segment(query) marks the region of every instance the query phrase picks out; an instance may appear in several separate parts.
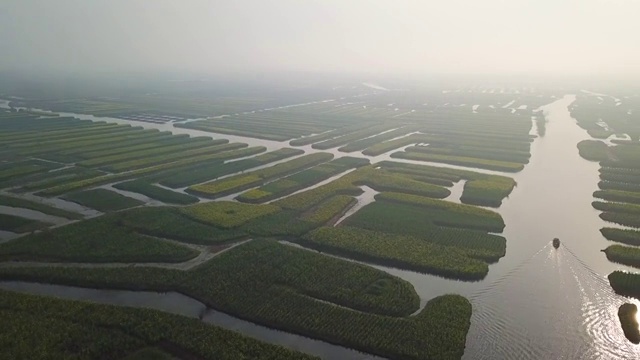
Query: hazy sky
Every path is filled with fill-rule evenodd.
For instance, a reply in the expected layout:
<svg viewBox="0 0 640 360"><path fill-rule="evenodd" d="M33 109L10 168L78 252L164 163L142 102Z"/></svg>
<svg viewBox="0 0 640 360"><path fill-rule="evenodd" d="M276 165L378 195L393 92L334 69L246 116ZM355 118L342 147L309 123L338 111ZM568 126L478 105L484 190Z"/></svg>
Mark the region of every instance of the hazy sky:
<svg viewBox="0 0 640 360"><path fill-rule="evenodd" d="M331 72L414 73L499 73L640 74L640 0L392 0L230 0L224 1L166 0L0 0L0 70L49 68L69 71L169 70L217 73L280 70Z"/></svg>

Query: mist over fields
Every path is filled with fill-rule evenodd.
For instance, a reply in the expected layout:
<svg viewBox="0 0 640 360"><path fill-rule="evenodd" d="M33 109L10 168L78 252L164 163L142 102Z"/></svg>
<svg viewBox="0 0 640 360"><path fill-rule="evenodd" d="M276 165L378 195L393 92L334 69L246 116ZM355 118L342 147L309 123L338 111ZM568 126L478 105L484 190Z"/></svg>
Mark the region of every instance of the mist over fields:
<svg viewBox="0 0 640 360"><path fill-rule="evenodd" d="M412 75L455 74L579 75L591 77L605 75L637 76L640 72L640 50L638 46L640 0L507 1L499 0L475 1L401 1L367 0L341 1L251 0L229 1L80 1L6 0L0 3L0 71L61 71L70 73L139 72L169 72L219 74L237 74L273 72L316 72Z"/></svg>

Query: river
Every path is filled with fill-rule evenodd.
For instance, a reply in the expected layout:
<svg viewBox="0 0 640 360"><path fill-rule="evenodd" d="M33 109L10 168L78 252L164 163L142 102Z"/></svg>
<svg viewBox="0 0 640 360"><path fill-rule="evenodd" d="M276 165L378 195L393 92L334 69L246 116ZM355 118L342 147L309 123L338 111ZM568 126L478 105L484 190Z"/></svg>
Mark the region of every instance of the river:
<svg viewBox="0 0 640 360"><path fill-rule="evenodd" d="M532 145L530 162L522 172L513 175L518 185L498 210L507 224L503 234L507 239L507 255L491 266L488 276L481 282L463 282L379 266L374 266L411 282L422 300L421 304L436 296L448 293L459 293L469 298L474 306L464 359L640 359L640 348L627 341L619 325L617 311L619 304L631 301L612 292L606 277L612 270L629 268L609 262L601 251L609 244L598 231L606 224L598 217L599 212L591 207L592 193L597 189L599 165L580 158L575 144L590 137L569 114L568 107L576 98L572 94L543 107L547 121L545 136L537 138ZM249 332L231 322L221 324L228 328L235 328L248 335L278 343L327 358L362 358L367 356L328 344L263 328ZM563 242L557 251L549 243L556 236ZM284 343L280 339L291 339Z"/></svg>
<svg viewBox="0 0 640 360"><path fill-rule="evenodd" d="M474 308L464 359L640 359L640 349L627 341L619 325L617 307L628 300L612 292L606 277L613 270L626 268L608 261L602 251L608 244L598 230L605 225L591 205L593 191L597 190L599 164L581 159L575 144L590 137L569 114L568 107L576 98L568 95L542 108L548 120L545 137L537 138L533 145L531 161L522 172L516 175L517 187L499 210L506 223L504 235L507 239L507 255L490 268L489 274L477 290L465 293L472 301ZM555 251L549 243L554 236L562 240L561 248Z"/></svg>

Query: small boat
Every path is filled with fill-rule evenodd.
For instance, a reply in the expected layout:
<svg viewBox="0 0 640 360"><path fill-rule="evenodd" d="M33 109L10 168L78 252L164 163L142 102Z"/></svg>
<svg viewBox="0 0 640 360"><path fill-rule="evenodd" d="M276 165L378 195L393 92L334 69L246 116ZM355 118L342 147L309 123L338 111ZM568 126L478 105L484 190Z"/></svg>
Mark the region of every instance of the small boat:
<svg viewBox="0 0 640 360"><path fill-rule="evenodd" d="M553 247L556 249L558 249L560 245L560 240L558 238L554 238L552 241Z"/></svg>

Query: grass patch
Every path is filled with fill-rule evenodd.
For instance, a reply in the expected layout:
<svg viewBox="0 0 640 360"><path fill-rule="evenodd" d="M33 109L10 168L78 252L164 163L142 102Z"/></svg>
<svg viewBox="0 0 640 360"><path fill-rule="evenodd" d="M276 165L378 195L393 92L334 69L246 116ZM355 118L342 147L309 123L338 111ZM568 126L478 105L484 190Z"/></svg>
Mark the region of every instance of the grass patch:
<svg viewBox="0 0 640 360"><path fill-rule="evenodd" d="M138 234L116 224L117 216L106 215L101 217L80 222L20 238L0 245L0 259L7 260L33 261L70 262L95 262L99 263L112 262L182 262L194 257L199 253L192 249Z"/></svg>
<svg viewBox="0 0 640 360"><path fill-rule="evenodd" d="M602 199L609 201L627 203L640 205L640 192L636 192L615 190L598 190L593 193L594 197Z"/></svg>
<svg viewBox="0 0 640 360"><path fill-rule="evenodd" d="M621 295L633 297L640 300L640 274L636 274L630 273L623 271L615 271L608 275L609 283L615 292Z"/></svg>
<svg viewBox="0 0 640 360"><path fill-rule="evenodd" d="M364 155L371 156L377 156L399 148L405 146L420 143L428 142L429 138L427 135L416 134L394 140L391 140L375 144L369 147L362 152Z"/></svg>
<svg viewBox="0 0 640 360"><path fill-rule="evenodd" d="M134 231L143 234L176 240L188 243L203 245L221 244L245 237L245 232L240 230L232 229L224 229L205 224L191 219L174 207L142 207L110 215L111 216L116 216L116 223L120 226L126 227L130 231Z"/></svg>
<svg viewBox="0 0 640 360"><path fill-rule="evenodd" d="M361 167L370 163L367 159L344 157L322 164L318 165L300 172L274 181L255 189L246 192L237 197L239 201L254 203L261 203L275 199L316 184L333 176L346 171L354 167Z"/></svg>
<svg viewBox="0 0 640 360"><path fill-rule="evenodd" d="M474 179L466 181L460 201L466 204L494 207L500 207L504 198L508 196L516 185L515 181L511 178L507 177L492 175L487 175L483 178Z"/></svg>
<svg viewBox="0 0 640 360"><path fill-rule="evenodd" d="M435 226L444 226L454 228L497 232L501 232L504 225L497 219L493 217L488 217L483 214L475 214L457 210L450 210L431 208L395 200L386 200L378 194L375 202L367 205L345 220L348 224L366 228L382 226L388 227L390 232L409 231L413 229L429 228Z"/></svg>
<svg viewBox="0 0 640 360"><path fill-rule="evenodd" d="M469 157L434 154L421 153L409 151L403 152L394 152L390 157L429 162L439 162L462 166L508 172L518 172L525 168L523 164L512 162L475 158Z"/></svg>
<svg viewBox="0 0 640 360"><path fill-rule="evenodd" d="M0 204L6 206L12 207L29 209L41 212L47 214L55 216L63 217L69 219L81 219L84 217L80 214L76 213L57 208L47 205L31 201L13 197L2 195L0 195Z"/></svg>
<svg viewBox="0 0 640 360"><path fill-rule="evenodd" d="M488 272L488 265L477 257L487 256L476 250L472 250L454 246L445 246L428 242L418 238L384 233L349 227L324 227L315 230L303 237L303 243L314 248L351 258L374 262L379 264L452 278L464 280L478 280L484 278Z"/></svg>
<svg viewBox="0 0 640 360"><path fill-rule="evenodd" d="M185 205L197 203L199 199L193 196L176 192L159 187L140 180L135 180L116 184L115 183L114 187L121 190L129 191L139 193L151 198L167 203L174 204Z"/></svg>
<svg viewBox="0 0 640 360"><path fill-rule="evenodd" d="M640 268L640 248L631 247L620 245L611 245L604 250L608 260L625 265Z"/></svg>
<svg viewBox="0 0 640 360"><path fill-rule="evenodd" d="M314 357L275 345L265 343L229 330L203 323L199 320L154 310L98 304L81 301L71 301L50 297L30 295L0 290L0 313L3 318L3 336L13 340L3 342L3 356L9 359L34 359L46 357L53 359L104 359L107 353L109 359L124 359L129 360L191 358L212 360L261 359L314 359Z"/></svg>
<svg viewBox="0 0 640 360"><path fill-rule="evenodd" d="M619 307L618 314L619 319L624 333L628 340L635 344L640 344L640 333L639 326L636 315L638 310L636 304L626 303Z"/></svg>
<svg viewBox="0 0 640 360"><path fill-rule="evenodd" d="M596 140L583 140L578 143L577 146L581 157L587 160L600 162L609 159L609 148L604 142Z"/></svg>
<svg viewBox="0 0 640 360"><path fill-rule="evenodd" d="M618 242L636 246L640 246L640 231L627 229L622 229L605 227L600 230L602 234L606 239Z"/></svg>
<svg viewBox="0 0 640 360"><path fill-rule="evenodd" d="M397 193L380 193L375 196L375 200L379 201L412 205L428 211L420 214L428 219L436 225L442 226L461 227L499 233L503 230L505 225L501 216L495 212L473 206L463 204L459 204L413 195Z"/></svg>
<svg viewBox="0 0 640 360"><path fill-rule="evenodd" d="M16 216L4 214L0 214L0 230L8 231L16 233L24 233L31 232L47 228L50 224L34 220L24 218Z"/></svg>
<svg viewBox="0 0 640 360"><path fill-rule="evenodd" d="M64 196L62 198L102 212L108 212L117 211L137 206L143 205L144 203L135 199L130 198L106 189L93 189L93 190L71 193Z"/></svg>
<svg viewBox="0 0 640 360"><path fill-rule="evenodd" d="M137 351L129 355L121 360L175 360L175 357L168 353L161 350L161 349L153 347L148 347L150 348L145 348Z"/></svg>
<svg viewBox="0 0 640 360"><path fill-rule="evenodd" d="M173 188L180 188L218 178L219 177L248 170L252 168L265 165L269 163L285 159L294 156L303 154L304 150L285 148L274 151L250 158L236 161L229 162L224 164L219 162L208 165L195 167L189 171L182 171L167 177L163 177L160 181L162 185Z"/></svg>
<svg viewBox="0 0 640 360"><path fill-rule="evenodd" d="M334 155L326 153L317 153L307 155L263 169L211 182L190 187L188 191L192 193L208 197L219 197L241 191L255 186L259 186L263 184L268 180L283 176L315 165L332 159Z"/></svg>
<svg viewBox="0 0 640 360"><path fill-rule="evenodd" d="M450 186L455 182L462 180L467 180L460 201L466 204L495 207L499 207L504 199L511 193L516 184L512 178L503 176L482 174L470 171L423 165L409 164L387 161L383 161L376 164L383 169L393 173L408 175L415 180L423 181L438 184L444 186Z"/></svg>
<svg viewBox="0 0 640 360"><path fill-rule="evenodd" d="M277 212L281 209L274 205L251 205L233 202L220 201L222 202L211 202L194 205L180 209L182 213L198 221L223 228L234 228L254 219Z"/></svg>
<svg viewBox="0 0 640 360"><path fill-rule="evenodd" d="M640 228L640 217L636 214L622 213L608 212L604 212L600 214L600 218L606 221L622 225L631 227Z"/></svg>
<svg viewBox="0 0 640 360"><path fill-rule="evenodd" d="M301 217L301 219L317 224L324 224L340 216L353 205L358 201L351 196L343 195L336 195L323 202L318 206L310 211L304 213Z"/></svg>
<svg viewBox="0 0 640 360"><path fill-rule="evenodd" d="M206 154L180 160L173 162L153 166L120 174L111 174L75 181L70 181L42 191L37 194L41 196L55 196L82 189L89 187L126 180L143 176L155 175L162 172L174 170L204 162L237 158L256 154L265 151L265 147L252 147L237 150L214 154Z"/></svg>
<svg viewBox="0 0 640 360"><path fill-rule="evenodd" d="M455 295L446 295L432 299L417 316L405 317L419 307L419 298L409 283L375 269L269 241L254 240L222 254L215 259L187 272L158 269L68 269L8 268L0 269L0 277L4 279L26 279L56 283L122 288L176 290L200 300L212 307L239 317L274 328L285 330L385 357L408 359L459 359L463 354L466 335L470 325L471 305L465 298Z"/></svg>
<svg viewBox="0 0 640 360"><path fill-rule="evenodd" d="M604 211L599 215L603 220L627 226L636 227L640 227L640 205L621 203L612 203L593 201L592 205L596 210Z"/></svg>

